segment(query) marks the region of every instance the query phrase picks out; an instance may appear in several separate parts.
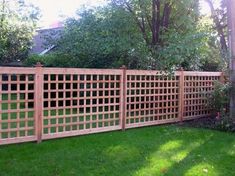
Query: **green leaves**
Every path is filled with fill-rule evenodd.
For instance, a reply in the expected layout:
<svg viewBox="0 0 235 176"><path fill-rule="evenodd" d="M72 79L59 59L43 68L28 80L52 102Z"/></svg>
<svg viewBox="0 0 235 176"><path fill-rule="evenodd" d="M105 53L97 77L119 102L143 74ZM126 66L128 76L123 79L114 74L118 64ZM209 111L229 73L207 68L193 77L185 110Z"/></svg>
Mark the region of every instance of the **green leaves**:
<svg viewBox="0 0 235 176"><path fill-rule="evenodd" d="M68 19L67 22L66 29L61 39L55 42L58 47L58 52L62 54L62 53L66 53L77 60L79 67L94 67L98 68L119 67L124 64L128 65L129 67L134 68L139 67L140 64L138 60L132 63L132 58L137 56L145 45L141 45L142 41L141 35L138 31L135 24L132 20L127 12L122 9L109 6L96 11L92 10L86 10L79 14L80 18L79 20L72 19Z"/></svg>
<svg viewBox="0 0 235 176"><path fill-rule="evenodd" d="M159 1L160 14L156 15L153 21L153 1L133 0L112 0L109 5L95 9L87 9L79 11L78 18L72 18L67 20L66 30L64 32L61 39L54 41L49 41L57 46L57 53L62 55L65 53L75 61L78 67L117 68L124 64L129 68L138 69L151 69L174 70L182 66L186 70L206 70L205 65L212 63L212 60L218 60L217 48L212 48L209 44L211 35L207 35L210 31L211 24L202 25L199 14L198 0L183 0L179 1L175 0ZM209 69L218 69L217 65ZM211 59L213 55L213 53L215 58ZM153 32L156 28L157 32Z"/></svg>
<svg viewBox="0 0 235 176"><path fill-rule="evenodd" d="M23 0L16 1L12 1L0 0L0 37L0 64L18 60L21 60L26 57L32 43L31 42L36 25L39 15L39 10L35 7L30 4L26 4Z"/></svg>

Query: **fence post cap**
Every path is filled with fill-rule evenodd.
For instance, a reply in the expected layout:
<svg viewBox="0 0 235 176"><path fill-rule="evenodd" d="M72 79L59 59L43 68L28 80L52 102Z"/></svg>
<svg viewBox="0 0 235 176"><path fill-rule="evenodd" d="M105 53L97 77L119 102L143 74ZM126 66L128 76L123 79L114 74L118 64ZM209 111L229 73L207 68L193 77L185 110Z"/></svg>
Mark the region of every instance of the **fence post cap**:
<svg viewBox="0 0 235 176"><path fill-rule="evenodd" d="M119 68L122 69L126 69L128 68L124 65L123 65Z"/></svg>
<svg viewBox="0 0 235 176"><path fill-rule="evenodd" d="M43 67L43 65L39 62L37 62L35 66L36 67Z"/></svg>

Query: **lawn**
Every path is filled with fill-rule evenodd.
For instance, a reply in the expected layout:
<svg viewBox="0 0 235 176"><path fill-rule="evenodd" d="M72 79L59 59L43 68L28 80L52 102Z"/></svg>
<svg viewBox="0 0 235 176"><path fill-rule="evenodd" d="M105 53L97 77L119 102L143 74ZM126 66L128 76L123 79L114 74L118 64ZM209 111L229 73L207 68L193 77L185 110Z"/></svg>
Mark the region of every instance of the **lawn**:
<svg viewBox="0 0 235 176"><path fill-rule="evenodd" d="M67 176L68 175L95 176L99 175L106 176L115 175L120 176L128 176L175 175L219 175L223 176L230 175L235 175L235 134L202 129L191 128L174 125L169 125L165 126L160 126L143 128L128 130L124 132L119 131L99 134L95 134L77 137L46 141L40 144L30 143L20 144L14 145L0 146L0 176L10 175L14 176L21 175L25 176L30 175L50 176L61 175Z"/></svg>

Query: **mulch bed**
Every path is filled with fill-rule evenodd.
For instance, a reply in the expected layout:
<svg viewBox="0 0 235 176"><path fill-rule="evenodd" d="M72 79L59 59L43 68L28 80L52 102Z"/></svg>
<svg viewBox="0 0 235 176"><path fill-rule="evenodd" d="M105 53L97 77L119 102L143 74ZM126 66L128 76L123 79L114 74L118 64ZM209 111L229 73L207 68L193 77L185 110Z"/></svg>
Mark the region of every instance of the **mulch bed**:
<svg viewBox="0 0 235 176"><path fill-rule="evenodd" d="M216 129L214 130L226 131L235 132L235 120L232 121L231 119L218 119L214 117L203 117L205 118L200 118L188 121L185 121L179 125L190 127L203 128Z"/></svg>

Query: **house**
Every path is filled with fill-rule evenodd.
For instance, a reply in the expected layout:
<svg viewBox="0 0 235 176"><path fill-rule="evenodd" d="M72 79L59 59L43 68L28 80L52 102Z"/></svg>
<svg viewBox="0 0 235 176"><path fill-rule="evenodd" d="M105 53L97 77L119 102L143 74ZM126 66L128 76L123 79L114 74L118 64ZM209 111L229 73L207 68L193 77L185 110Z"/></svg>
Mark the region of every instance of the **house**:
<svg viewBox="0 0 235 176"><path fill-rule="evenodd" d="M47 28L43 28L43 29L36 30L36 34L33 39L33 46L31 50L30 49L30 54L36 54L43 55L47 53L52 52L55 47L57 47L53 44L51 44L48 42L52 39L58 39L61 35L61 33L64 29L64 27L62 23L60 22L58 22L54 24Z"/></svg>

